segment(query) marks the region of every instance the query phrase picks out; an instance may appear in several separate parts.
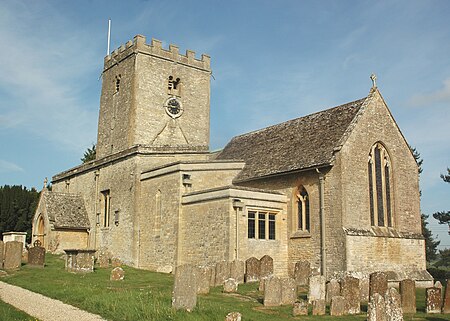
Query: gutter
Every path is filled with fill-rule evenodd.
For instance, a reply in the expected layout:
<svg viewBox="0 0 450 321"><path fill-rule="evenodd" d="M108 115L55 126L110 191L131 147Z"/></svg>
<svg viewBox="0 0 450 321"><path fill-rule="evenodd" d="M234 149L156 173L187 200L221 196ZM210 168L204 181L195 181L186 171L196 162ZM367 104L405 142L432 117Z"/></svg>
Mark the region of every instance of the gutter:
<svg viewBox="0 0 450 321"><path fill-rule="evenodd" d="M326 256L325 245L326 241L325 232L325 219L324 196L324 174L317 168L316 167L316 171L319 175L319 191L320 213L320 223L321 229L320 227L321 245L321 275L325 276L326 278Z"/></svg>

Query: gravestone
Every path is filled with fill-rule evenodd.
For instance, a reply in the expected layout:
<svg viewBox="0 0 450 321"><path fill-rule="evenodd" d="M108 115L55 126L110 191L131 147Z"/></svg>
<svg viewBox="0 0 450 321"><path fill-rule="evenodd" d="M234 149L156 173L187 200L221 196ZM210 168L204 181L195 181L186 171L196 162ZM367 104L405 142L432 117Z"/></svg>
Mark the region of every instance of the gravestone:
<svg viewBox="0 0 450 321"><path fill-rule="evenodd" d="M211 278L212 268L208 266L204 267L198 267L197 270L197 294L208 294L210 290L210 282Z"/></svg>
<svg viewBox="0 0 450 321"><path fill-rule="evenodd" d="M107 252L103 251L98 254L97 263L100 268L108 268L110 263L110 257Z"/></svg>
<svg viewBox="0 0 450 321"><path fill-rule="evenodd" d="M235 261L237 260L230 262L230 277L236 280L237 283L240 284L244 283L245 267L245 262L241 261Z"/></svg>
<svg viewBox="0 0 450 321"><path fill-rule="evenodd" d="M360 301L363 302L368 302L369 300L369 277L367 276L363 276L359 279L360 297Z"/></svg>
<svg viewBox="0 0 450 321"><path fill-rule="evenodd" d="M360 313L360 296L359 283L359 279L351 276L345 276L341 282L341 295L345 298L346 304L346 314L356 314Z"/></svg>
<svg viewBox="0 0 450 321"><path fill-rule="evenodd" d="M416 298L415 285L415 281L410 279L405 279L400 282L399 289L401 297L401 300L403 313L408 314L412 314L416 313Z"/></svg>
<svg viewBox="0 0 450 321"><path fill-rule="evenodd" d="M114 267L121 267L123 263L122 262L119 258L114 257L112 258L111 259L111 266Z"/></svg>
<svg viewBox="0 0 450 321"><path fill-rule="evenodd" d="M95 250L89 249L67 249L63 250L66 252L65 268L68 272L83 273L88 273L94 271L94 258Z"/></svg>
<svg viewBox="0 0 450 321"><path fill-rule="evenodd" d="M299 300L299 301L294 303L293 308L293 316L308 315L308 305L307 301L303 300Z"/></svg>
<svg viewBox="0 0 450 321"><path fill-rule="evenodd" d="M345 299L343 296L335 296L331 298L330 315L333 316L342 316L345 314L345 310L346 306Z"/></svg>
<svg viewBox="0 0 450 321"><path fill-rule="evenodd" d="M331 279L326 285L326 303L331 303L331 301L332 297L341 295L341 287L339 282L335 279Z"/></svg>
<svg viewBox="0 0 450 321"><path fill-rule="evenodd" d="M311 274L311 269L310 262L308 261L299 261L295 263L294 273L294 277L296 281L297 286L308 286L309 282L309 278Z"/></svg>
<svg viewBox="0 0 450 321"><path fill-rule="evenodd" d="M175 277L172 300L172 307L176 309L182 309L191 312L195 308L197 301L197 268L191 265L187 264L176 267L175 273Z"/></svg>
<svg viewBox="0 0 450 321"><path fill-rule="evenodd" d="M21 263L25 263L24 264L28 263L28 251L25 247L25 249L22 249L22 252Z"/></svg>
<svg viewBox="0 0 450 321"><path fill-rule="evenodd" d="M4 263L4 269L7 270L15 270L20 269L21 265L22 257L22 251L23 247L21 242L15 241L10 241L5 243L4 248L5 246Z"/></svg>
<svg viewBox="0 0 450 321"><path fill-rule="evenodd" d="M426 313L433 314L437 313L441 313L442 302L441 293L441 289L439 288L432 287L426 289Z"/></svg>
<svg viewBox="0 0 450 321"><path fill-rule="evenodd" d="M387 320L392 321L403 321L403 314L401 304L401 297L400 295L395 288L389 288L386 293L385 296L385 300L386 310Z"/></svg>
<svg viewBox="0 0 450 321"><path fill-rule="evenodd" d="M320 276L311 276L309 280L309 284L308 301L310 304L312 301L319 300L325 300L325 278L326 277L318 275Z"/></svg>
<svg viewBox="0 0 450 321"><path fill-rule="evenodd" d="M388 321L386 313L386 305L385 301L384 296L378 293L374 293L370 298L369 303L368 301L367 321Z"/></svg>
<svg viewBox="0 0 450 321"><path fill-rule="evenodd" d="M281 300L282 298L282 289L281 282L279 278L272 275L272 276L267 277L267 278L264 283L265 283L264 288L265 286L264 293L264 306L280 306L282 302Z"/></svg>
<svg viewBox="0 0 450 321"><path fill-rule="evenodd" d="M316 300L312 302L312 315L325 315L326 305L325 300Z"/></svg>
<svg viewBox="0 0 450 321"><path fill-rule="evenodd" d="M446 283L445 293L444 297L444 301L442 309L442 313L448 314L449 312L450 314L450 279L448 279Z"/></svg>
<svg viewBox="0 0 450 321"><path fill-rule="evenodd" d="M295 301L296 303L297 295L297 288L295 280L292 278L282 278L281 281L281 288L282 286L281 293L282 297L281 300L281 304L284 305L292 305Z"/></svg>
<svg viewBox="0 0 450 321"><path fill-rule="evenodd" d="M35 246L28 249L28 265L33 266L40 267L44 267L45 261L45 248L40 246Z"/></svg>
<svg viewBox="0 0 450 321"><path fill-rule="evenodd" d="M273 259L268 255L264 255L260 260L260 277L265 277L273 274Z"/></svg>
<svg viewBox="0 0 450 321"><path fill-rule="evenodd" d="M215 271L215 286L223 285L224 281L230 278L230 264L225 261L221 261L216 264Z"/></svg>
<svg viewBox="0 0 450 321"><path fill-rule="evenodd" d="M382 272L375 272L371 274L370 273L369 290L369 297L373 296L373 294L378 293L384 297L385 294L388 288L387 276L386 273Z"/></svg>
<svg viewBox="0 0 450 321"><path fill-rule="evenodd" d="M442 290L443 286L441 282L440 281L436 281L434 285L435 288L440 288L442 292Z"/></svg>
<svg viewBox="0 0 450 321"><path fill-rule="evenodd" d="M217 266L213 265L208 267L212 268L211 269L210 283L210 287L214 287L215 286L216 272L216 267Z"/></svg>
<svg viewBox="0 0 450 321"><path fill-rule="evenodd" d="M1 239L0 241L0 270L3 269L4 253L4 243Z"/></svg>
<svg viewBox="0 0 450 321"><path fill-rule="evenodd" d="M225 321L241 321L241 317L242 317L240 313L238 312L231 312L226 316Z"/></svg>
<svg viewBox="0 0 450 321"><path fill-rule="evenodd" d="M112 281L116 281L123 280L124 278L124 270L120 267L116 267L111 271L110 280Z"/></svg>
<svg viewBox="0 0 450 321"><path fill-rule="evenodd" d="M228 278L230 279L225 280L223 286L223 292L226 293L233 293L237 292L238 288L238 284L235 279L231 278Z"/></svg>
<svg viewBox="0 0 450 321"><path fill-rule="evenodd" d="M253 257L250 258L245 261L246 268L245 277L245 282L256 282L260 280L260 266L261 266L260 262L257 258Z"/></svg>
<svg viewBox="0 0 450 321"><path fill-rule="evenodd" d="M264 292L265 288L265 281L266 281L268 277L262 277L264 278L260 278L258 289L258 291L263 292Z"/></svg>

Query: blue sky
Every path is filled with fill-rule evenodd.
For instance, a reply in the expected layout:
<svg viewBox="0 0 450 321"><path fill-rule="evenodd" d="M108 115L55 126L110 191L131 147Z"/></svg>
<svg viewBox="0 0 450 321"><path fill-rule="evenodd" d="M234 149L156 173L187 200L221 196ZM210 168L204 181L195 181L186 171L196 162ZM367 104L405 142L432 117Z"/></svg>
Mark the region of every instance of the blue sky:
<svg viewBox="0 0 450 321"><path fill-rule="evenodd" d="M180 52L190 49L197 52L197 58L204 52L212 57L213 78L211 82L211 149L220 149L235 135L301 116L367 96L371 86L370 73L377 73L378 86L408 142L419 150L424 160L424 171L421 178L422 210L426 214L450 209L450 184L445 184L439 177L450 165L450 127L448 123L450 107L450 0L414 1L272 1L36 1L7 0L0 2L0 38L2 42L0 57L0 184L19 184L40 189L45 178L79 164L84 151L95 142L101 84L100 76L107 45L107 20L112 19L111 51L139 34L162 40L165 47L172 43L180 46ZM447 227L429 218L432 229L446 247L450 247Z"/></svg>

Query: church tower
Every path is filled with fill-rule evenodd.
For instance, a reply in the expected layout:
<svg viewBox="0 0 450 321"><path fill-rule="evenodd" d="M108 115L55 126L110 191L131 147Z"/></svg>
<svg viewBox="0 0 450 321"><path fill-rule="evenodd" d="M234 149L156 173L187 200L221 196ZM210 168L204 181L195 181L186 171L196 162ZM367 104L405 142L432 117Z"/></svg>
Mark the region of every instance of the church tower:
<svg viewBox="0 0 450 321"><path fill-rule="evenodd" d="M180 54L178 46L170 45L168 50L163 49L160 41L153 39L150 45L145 43L145 36L138 35L110 55L105 56L98 128L97 159L126 150L137 145L147 147L151 150L166 152L200 152L209 150L210 96L210 56L202 55L200 60L195 58L195 52L187 50L185 55Z"/></svg>

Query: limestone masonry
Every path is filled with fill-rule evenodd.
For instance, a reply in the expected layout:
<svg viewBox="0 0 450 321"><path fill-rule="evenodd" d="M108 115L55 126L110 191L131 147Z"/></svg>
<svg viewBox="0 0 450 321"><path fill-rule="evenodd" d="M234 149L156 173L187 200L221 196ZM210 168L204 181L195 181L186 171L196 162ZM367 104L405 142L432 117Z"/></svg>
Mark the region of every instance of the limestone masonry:
<svg viewBox="0 0 450 321"><path fill-rule="evenodd" d="M172 44L167 51L157 39L147 44L144 36L138 35L105 58L99 116L96 159L53 176L52 191L44 189L33 220L33 242L38 239L47 251L60 252L67 249L96 250L97 254L135 267L169 273L183 265L213 266L221 262L243 262L252 257L260 259L267 255L273 259L273 272L278 278L294 277L300 282L297 262L302 261L328 281L335 273L356 272L366 275L376 271L390 271L391 279L411 278L418 284L432 280L425 267L425 246L421 231L418 176L418 167L405 139L392 116L375 83L366 97L316 113L235 137L218 153L209 152L210 114L210 56L202 55L200 59L189 49L184 55ZM249 280L255 277L247 270Z"/></svg>

